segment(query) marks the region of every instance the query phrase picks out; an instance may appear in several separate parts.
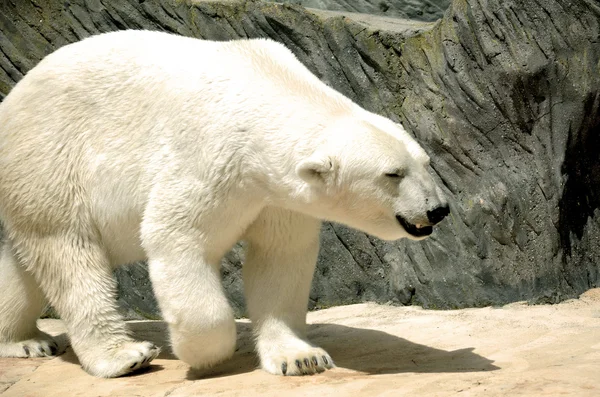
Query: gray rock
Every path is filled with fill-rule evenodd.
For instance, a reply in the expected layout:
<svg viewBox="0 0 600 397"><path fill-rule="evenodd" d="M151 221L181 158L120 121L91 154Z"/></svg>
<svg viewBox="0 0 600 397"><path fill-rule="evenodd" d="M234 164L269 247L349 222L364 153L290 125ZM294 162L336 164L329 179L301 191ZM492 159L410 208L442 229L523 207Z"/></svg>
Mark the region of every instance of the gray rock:
<svg viewBox="0 0 600 397"><path fill-rule="evenodd" d="M322 233L322 246L310 299L311 309L370 300L442 308L493 305L524 299L534 302L558 302L600 284L600 167L597 153L600 141L600 43L600 7L593 0L496 0L455 0L441 21L434 24L355 14L345 17L330 11L311 11L298 6L256 2L189 3L152 0L74 0L57 2L6 0L0 3L0 94L3 98L17 81L46 54L63 45L99 32L129 28L157 29L206 39L227 40L242 37L270 37L287 45L319 78L368 109L402 122L432 156L432 170L451 198L452 216L425 242L402 241L387 243L338 225L325 224ZM138 265L118 271L121 304L130 316L157 316L145 269ZM240 244L223 261L224 284L239 316L244 310L240 271L244 251Z"/></svg>
<svg viewBox="0 0 600 397"><path fill-rule="evenodd" d="M398 18L413 19L423 21L434 21L441 18L451 2L450 0L279 0L273 1L286 4L297 4L305 7L317 9L358 13L363 13Z"/></svg>

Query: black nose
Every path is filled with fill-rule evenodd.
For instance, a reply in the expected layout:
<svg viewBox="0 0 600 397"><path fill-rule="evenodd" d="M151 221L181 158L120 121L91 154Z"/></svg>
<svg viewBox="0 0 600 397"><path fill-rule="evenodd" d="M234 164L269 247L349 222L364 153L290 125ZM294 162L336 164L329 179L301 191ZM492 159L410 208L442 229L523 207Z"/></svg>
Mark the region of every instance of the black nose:
<svg viewBox="0 0 600 397"><path fill-rule="evenodd" d="M428 219L432 224L436 224L442 221L450 212L449 206L447 205L443 205L445 206L440 206L432 210L428 211L427 210L427 215Z"/></svg>

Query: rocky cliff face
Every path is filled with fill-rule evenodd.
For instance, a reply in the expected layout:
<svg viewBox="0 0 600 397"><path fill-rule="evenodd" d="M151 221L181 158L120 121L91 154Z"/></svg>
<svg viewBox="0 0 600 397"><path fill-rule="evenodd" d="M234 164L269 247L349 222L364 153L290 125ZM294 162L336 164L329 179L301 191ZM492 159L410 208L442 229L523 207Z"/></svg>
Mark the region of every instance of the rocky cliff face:
<svg viewBox="0 0 600 397"><path fill-rule="evenodd" d="M311 308L371 300L443 308L489 305L524 299L553 302L573 296L600 283L600 161L597 154L600 138L600 7L594 0L455 0L437 24L355 15L308 11L298 6L256 2L226 2L220 3L147 0L76 0L53 2L7 0L0 3L0 95L3 99L13 85L46 54L61 46L99 32L130 28L157 29L205 39L228 40L243 37L270 37L287 45L317 76L364 107L402 123L432 156L432 170L451 198L452 215L428 241L386 243L339 225L325 224L322 233L322 247L310 300ZM134 266L116 272L121 284L120 300L131 316L157 314L144 267ZM244 251L239 245L224 260L224 283L239 315L244 310L239 274Z"/></svg>
<svg viewBox="0 0 600 397"><path fill-rule="evenodd" d="M600 9L595 1L455 1L443 20L431 31L407 41L402 50L401 64L405 72L400 79L405 98L400 113L403 121L431 151L435 160L433 167L454 197L454 218L436 238L440 244L406 245L410 257L421 251L437 269L441 287L430 296L437 302L447 289L464 291L452 304L482 304L518 298L555 301L578 293L581 289L598 283L600 243L598 213L599 160L597 154L599 135L599 36Z"/></svg>
<svg viewBox="0 0 600 397"><path fill-rule="evenodd" d="M288 4L297 4L309 8L356 13L364 13L372 15L378 15L397 18L403 18L424 21L434 21L441 18L451 2L450 0L283 0L277 2Z"/></svg>

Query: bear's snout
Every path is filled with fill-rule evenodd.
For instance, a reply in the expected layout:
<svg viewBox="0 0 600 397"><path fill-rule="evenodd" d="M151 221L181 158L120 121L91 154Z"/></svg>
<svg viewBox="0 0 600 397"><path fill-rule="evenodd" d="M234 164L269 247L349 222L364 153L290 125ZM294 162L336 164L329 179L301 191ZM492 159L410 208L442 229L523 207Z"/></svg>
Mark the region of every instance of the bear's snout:
<svg viewBox="0 0 600 397"><path fill-rule="evenodd" d="M450 212L449 206L447 204L445 205L439 206L432 210L427 211L427 217L430 223L434 225L442 221Z"/></svg>

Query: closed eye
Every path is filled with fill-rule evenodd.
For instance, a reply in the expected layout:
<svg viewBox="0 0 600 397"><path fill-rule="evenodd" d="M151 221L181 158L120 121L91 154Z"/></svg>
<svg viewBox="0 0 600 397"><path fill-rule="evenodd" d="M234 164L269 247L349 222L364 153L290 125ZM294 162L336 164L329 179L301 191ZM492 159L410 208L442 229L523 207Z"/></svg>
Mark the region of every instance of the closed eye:
<svg viewBox="0 0 600 397"><path fill-rule="evenodd" d="M404 177L405 173L401 170L393 170L393 171L386 173L385 174L386 177L394 179L399 179Z"/></svg>

